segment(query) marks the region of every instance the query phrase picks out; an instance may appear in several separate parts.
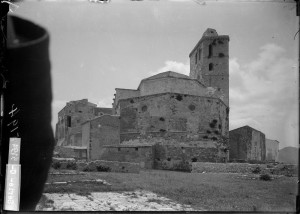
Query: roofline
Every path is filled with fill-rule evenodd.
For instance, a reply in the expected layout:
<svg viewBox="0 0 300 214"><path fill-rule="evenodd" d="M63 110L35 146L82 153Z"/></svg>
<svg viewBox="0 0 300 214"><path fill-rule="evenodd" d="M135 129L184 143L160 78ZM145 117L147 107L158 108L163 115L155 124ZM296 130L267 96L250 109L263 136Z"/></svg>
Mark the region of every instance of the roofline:
<svg viewBox="0 0 300 214"><path fill-rule="evenodd" d="M114 108L106 107L97 107L95 108L102 109L112 109Z"/></svg>
<svg viewBox="0 0 300 214"><path fill-rule="evenodd" d="M118 115L105 114L98 116L94 118L88 120L80 124L81 125L85 124L86 123L90 122L104 116L120 117L118 116L120 115Z"/></svg>
<svg viewBox="0 0 300 214"><path fill-rule="evenodd" d="M141 80L141 81L138 87L138 91L140 88L140 84L141 86L142 82L147 81L152 81L158 79L173 78L178 79L182 79L195 81L202 86L207 87L197 79L193 79L188 77L190 76L184 77L180 77L166 76L167 77L163 77L151 79L146 78Z"/></svg>
<svg viewBox="0 0 300 214"><path fill-rule="evenodd" d="M68 104L72 104L76 102L82 101L83 100L87 100L87 103L91 104L96 105L97 108L97 104L90 102L89 102L88 98L83 98L85 99L75 100L67 101L65 105L58 113L59 114L66 108Z"/></svg>
<svg viewBox="0 0 300 214"><path fill-rule="evenodd" d="M266 140L275 141L278 143L281 143L277 140L267 139L266 137Z"/></svg>
<svg viewBox="0 0 300 214"><path fill-rule="evenodd" d="M216 38L221 39L228 39L229 42L230 40L230 39L228 35L220 35L216 36L203 36L194 47L190 53L189 56L189 58L198 46L199 44L205 40L216 39Z"/></svg>
<svg viewBox="0 0 300 214"><path fill-rule="evenodd" d="M154 96L160 95L158 96L169 94L174 94L185 95L195 97L201 97L211 99L216 99L218 100L227 107L229 108L220 98L214 97L203 96L193 95L181 93L167 92L164 93L152 94L151 95L139 96L138 97L142 98ZM132 98L119 99L117 104L116 107L120 101L122 101L132 99L137 97L134 97Z"/></svg>
<svg viewBox="0 0 300 214"><path fill-rule="evenodd" d="M116 91L117 89L120 90L125 90L138 91L137 89L131 89L119 88L115 88Z"/></svg>
<svg viewBox="0 0 300 214"><path fill-rule="evenodd" d="M244 126L231 130L228 132L237 131L235 130L243 128L248 127L263 134L265 135L265 133L263 133L263 132L253 128L252 127L248 125L244 125Z"/></svg>

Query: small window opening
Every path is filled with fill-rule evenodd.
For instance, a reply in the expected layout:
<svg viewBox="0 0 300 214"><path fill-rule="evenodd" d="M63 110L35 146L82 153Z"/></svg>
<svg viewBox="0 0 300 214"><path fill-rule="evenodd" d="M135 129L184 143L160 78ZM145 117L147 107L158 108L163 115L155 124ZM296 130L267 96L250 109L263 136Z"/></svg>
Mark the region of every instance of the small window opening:
<svg viewBox="0 0 300 214"><path fill-rule="evenodd" d="M209 53L208 58L212 57L213 53L213 48L211 43L209 46Z"/></svg>
<svg viewBox="0 0 300 214"><path fill-rule="evenodd" d="M167 161L171 161L171 158L167 158Z"/></svg>
<svg viewBox="0 0 300 214"><path fill-rule="evenodd" d="M197 65L198 54L196 53L195 58L195 62Z"/></svg>
<svg viewBox="0 0 300 214"><path fill-rule="evenodd" d="M221 58L225 56L223 53L219 53L219 57Z"/></svg>
<svg viewBox="0 0 300 214"><path fill-rule="evenodd" d="M71 116L67 116L67 127L71 127Z"/></svg>
<svg viewBox="0 0 300 214"><path fill-rule="evenodd" d="M193 161L191 162L197 162L197 158L195 157L194 156L191 160Z"/></svg>
<svg viewBox="0 0 300 214"><path fill-rule="evenodd" d="M138 148L136 146L135 151L138 151Z"/></svg>
<svg viewBox="0 0 300 214"><path fill-rule="evenodd" d="M213 63L210 63L209 66L209 71L212 71L213 69Z"/></svg>

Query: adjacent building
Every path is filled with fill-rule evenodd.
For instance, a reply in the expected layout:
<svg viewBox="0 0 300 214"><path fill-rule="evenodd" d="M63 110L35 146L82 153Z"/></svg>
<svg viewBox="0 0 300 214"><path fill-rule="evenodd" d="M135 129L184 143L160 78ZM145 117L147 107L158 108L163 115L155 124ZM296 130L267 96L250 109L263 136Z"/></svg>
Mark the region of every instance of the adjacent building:
<svg viewBox="0 0 300 214"><path fill-rule="evenodd" d="M274 162L278 162L279 148L279 142L276 140L274 140L266 139L266 161Z"/></svg>
<svg viewBox="0 0 300 214"><path fill-rule="evenodd" d="M97 117L104 115L112 115L112 108L103 108L97 107L97 105L88 101L86 98L81 100L67 102L65 107L58 113L58 121L56 125L55 136L56 143L57 147L56 150L64 157L73 157L79 159L87 159L89 156L89 144L82 144L82 125L86 122Z"/></svg>
<svg viewBox="0 0 300 214"><path fill-rule="evenodd" d="M265 161L266 159L266 145L265 134L249 126L245 126L229 131L229 159L232 161L243 161L247 162L252 161Z"/></svg>

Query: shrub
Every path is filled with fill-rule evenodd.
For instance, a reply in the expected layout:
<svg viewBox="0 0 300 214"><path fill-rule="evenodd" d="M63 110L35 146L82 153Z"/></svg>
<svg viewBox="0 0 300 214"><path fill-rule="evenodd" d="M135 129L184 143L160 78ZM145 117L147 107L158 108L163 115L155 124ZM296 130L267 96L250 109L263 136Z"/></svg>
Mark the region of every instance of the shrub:
<svg viewBox="0 0 300 214"><path fill-rule="evenodd" d="M76 170L77 168L77 166L75 162L68 162L66 167L67 169Z"/></svg>
<svg viewBox="0 0 300 214"><path fill-rule="evenodd" d="M268 174L264 174L260 175L259 179L260 177L260 180L269 181L271 180L271 176Z"/></svg>
<svg viewBox="0 0 300 214"><path fill-rule="evenodd" d="M55 169L59 169L61 167L61 163L59 162L54 162L53 164L52 162L52 167Z"/></svg>
<svg viewBox="0 0 300 214"><path fill-rule="evenodd" d="M256 167L253 171L252 169L252 173L257 174L261 172L261 171L260 167Z"/></svg>
<svg viewBox="0 0 300 214"><path fill-rule="evenodd" d="M96 167L97 171L100 172L108 172L112 170L110 168L106 166L99 165L97 166Z"/></svg>
<svg viewBox="0 0 300 214"><path fill-rule="evenodd" d="M84 167L83 170L83 171L87 172L91 172L96 171L98 170L94 167L92 167L88 165Z"/></svg>

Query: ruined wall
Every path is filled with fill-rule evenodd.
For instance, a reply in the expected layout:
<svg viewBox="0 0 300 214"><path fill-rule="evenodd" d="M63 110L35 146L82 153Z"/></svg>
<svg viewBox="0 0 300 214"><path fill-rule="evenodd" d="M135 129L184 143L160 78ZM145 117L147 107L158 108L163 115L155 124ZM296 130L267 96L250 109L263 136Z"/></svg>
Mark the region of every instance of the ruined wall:
<svg viewBox="0 0 300 214"><path fill-rule="evenodd" d="M190 54L190 78L197 79L202 82L209 87L213 87L220 91L224 94L224 101L228 107L229 105L229 36L217 36L217 33L214 35L203 37L201 39L193 50Z"/></svg>
<svg viewBox="0 0 300 214"><path fill-rule="evenodd" d="M202 147L198 146L184 146L164 145L156 144L154 147L154 157L155 155L154 164L154 168L157 169L180 170L183 171L191 171L191 162L226 162L227 156L226 152L223 151L217 143L209 143L205 148L202 144Z"/></svg>
<svg viewBox="0 0 300 214"><path fill-rule="evenodd" d="M82 159L86 159L87 155L87 149L81 148L71 147L57 146L56 148L55 146L55 150L58 154L60 158L73 158L77 160Z"/></svg>
<svg viewBox="0 0 300 214"><path fill-rule="evenodd" d="M89 155L89 159L91 160L95 160L100 158L103 146L106 145L118 145L120 141L119 140L119 117L115 116L108 115L104 115L90 121L90 134Z"/></svg>
<svg viewBox="0 0 300 214"><path fill-rule="evenodd" d="M139 163L142 168L151 169L153 168L153 150L152 146L144 145L131 146L121 145L118 145L114 146L104 146L101 153L100 160L116 161L123 162L132 162Z"/></svg>
<svg viewBox="0 0 300 214"><path fill-rule="evenodd" d="M246 161L264 161L265 159L265 135L262 133L248 126L246 126L233 130L229 132L229 159L232 161L238 160L239 161L243 160Z"/></svg>
<svg viewBox="0 0 300 214"><path fill-rule="evenodd" d="M279 142L275 140L272 140L266 139L266 160L269 161L273 161L277 162L278 161L279 149Z"/></svg>
<svg viewBox="0 0 300 214"><path fill-rule="evenodd" d="M120 106L121 110L120 117L120 139L122 144L136 139L158 139L175 140L178 142L186 142L206 140L211 140L216 141L222 137L220 136L228 136L228 108L219 99L170 93L140 97L124 100L120 100Z"/></svg>

